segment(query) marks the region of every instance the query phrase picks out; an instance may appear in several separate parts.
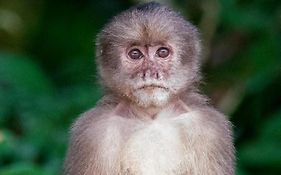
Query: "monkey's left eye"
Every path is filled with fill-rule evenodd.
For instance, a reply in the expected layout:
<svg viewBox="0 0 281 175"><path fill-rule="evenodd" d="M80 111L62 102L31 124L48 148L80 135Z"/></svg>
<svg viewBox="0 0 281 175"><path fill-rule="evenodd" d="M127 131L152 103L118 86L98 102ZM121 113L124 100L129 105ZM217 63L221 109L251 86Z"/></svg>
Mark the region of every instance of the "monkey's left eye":
<svg viewBox="0 0 281 175"><path fill-rule="evenodd" d="M143 56L142 52L138 49L132 49L128 54L128 56L132 59L141 59Z"/></svg>
<svg viewBox="0 0 281 175"><path fill-rule="evenodd" d="M160 58L165 58L169 56L170 52L168 48L162 47L160 48L156 51L157 56L162 57Z"/></svg>

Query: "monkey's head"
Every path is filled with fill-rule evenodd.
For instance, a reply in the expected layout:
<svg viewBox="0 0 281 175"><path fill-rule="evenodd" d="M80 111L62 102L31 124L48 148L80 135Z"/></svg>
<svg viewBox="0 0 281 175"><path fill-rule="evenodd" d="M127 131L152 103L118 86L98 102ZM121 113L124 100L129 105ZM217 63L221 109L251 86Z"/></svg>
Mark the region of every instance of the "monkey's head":
<svg viewBox="0 0 281 175"><path fill-rule="evenodd" d="M199 78L198 71L198 59L200 52L200 44L196 28L177 13L168 8L157 3L147 3L132 8L114 17L104 28L98 35L96 45L96 59L101 80L105 87L113 92L123 96L141 106L146 107L152 106L161 107L168 103L173 97L177 97L184 92L193 88Z"/></svg>

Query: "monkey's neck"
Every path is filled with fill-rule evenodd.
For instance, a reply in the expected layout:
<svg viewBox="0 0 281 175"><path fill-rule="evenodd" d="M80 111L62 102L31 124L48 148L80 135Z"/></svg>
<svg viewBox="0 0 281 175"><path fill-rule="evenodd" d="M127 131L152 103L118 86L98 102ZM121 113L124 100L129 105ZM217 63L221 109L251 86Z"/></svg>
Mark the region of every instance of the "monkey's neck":
<svg viewBox="0 0 281 175"><path fill-rule="evenodd" d="M135 105L131 105L130 109L133 115L138 117L142 117L151 119L155 119L157 115L162 109L163 108L157 107L153 107L155 106L145 108Z"/></svg>
<svg viewBox="0 0 281 175"><path fill-rule="evenodd" d="M133 103L130 103L126 101L121 101L117 106L114 111L117 115L122 116L127 116L130 118L150 119L156 119L159 113L173 112L173 114L178 115L189 111L189 110L185 104L179 98L168 103L164 106L158 107L155 106L143 107Z"/></svg>

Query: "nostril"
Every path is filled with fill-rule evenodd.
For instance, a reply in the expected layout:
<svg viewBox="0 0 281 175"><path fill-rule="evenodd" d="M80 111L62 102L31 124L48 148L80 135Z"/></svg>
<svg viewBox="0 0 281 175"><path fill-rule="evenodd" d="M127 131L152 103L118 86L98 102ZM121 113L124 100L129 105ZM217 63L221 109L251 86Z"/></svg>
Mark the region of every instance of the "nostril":
<svg viewBox="0 0 281 175"><path fill-rule="evenodd" d="M145 79L146 74L145 70L142 74L142 78Z"/></svg>
<svg viewBox="0 0 281 175"><path fill-rule="evenodd" d="M159 73L157 71L155 74L155 78L158 79L159 79Z"/></svg>
<svg viewBox="0 0 281 175"><path fill-rule="evenodd" d="M141 77L144 81L148 75L148 74L147 70L143 70L141 74Z"/></svg>

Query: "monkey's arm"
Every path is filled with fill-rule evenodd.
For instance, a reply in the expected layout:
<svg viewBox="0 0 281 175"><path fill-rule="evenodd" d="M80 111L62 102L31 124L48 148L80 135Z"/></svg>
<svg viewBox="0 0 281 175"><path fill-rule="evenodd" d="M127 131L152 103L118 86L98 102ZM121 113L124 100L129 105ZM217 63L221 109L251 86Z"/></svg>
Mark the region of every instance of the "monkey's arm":
<svg viewBox="0 0 281 175"><path fill-rule="evenodd" d="M96 107L83 114L77 120L72 127L70 135L70 142L69 147L66 158L64 164L64 175L89 175L112 174L117 174L112 170L116 170L117 155L120 141L120 133L118 129L114 123L118 122L119 118L117 117L106 115L115 107L116 103L112 101L108 101L107 99L112 99L112 97L104 97L97 105Z"/></svg>
<svg viewBox="0 0 281 175"><path fill-rule="evenodd" d="M232 130L230 122L226 120L225 116L214 109L209 107L205 107L205 108L181 115L178 120L179 124L182 129L182 138L185 145L186 165L185 165L189 173L193 174L193 173L205 175L205 174L212 175L233 175L234 173L233 167L234 157L234 149L232 143Z"/></svg>
<svg viewBox="0 0 281 175"><path fill-rule="evenodd" d="M92 117L98 118L100 116L91 116L87 115L82 116L77 120L72 129L71 132L70 146L68 152L65 162L64 175L90 175L111 174L115 174L118 169L118 155L120 151L120 141L122 140L119 128L115 124L120 119L116 118L109 118L96 120L91 118Z"/></svg>

